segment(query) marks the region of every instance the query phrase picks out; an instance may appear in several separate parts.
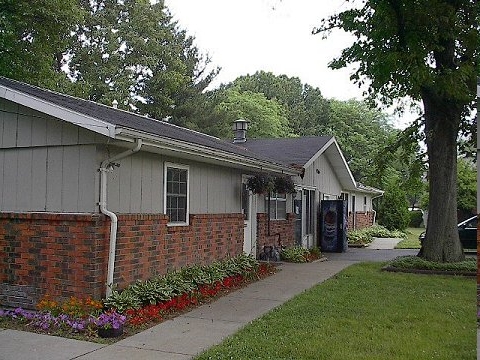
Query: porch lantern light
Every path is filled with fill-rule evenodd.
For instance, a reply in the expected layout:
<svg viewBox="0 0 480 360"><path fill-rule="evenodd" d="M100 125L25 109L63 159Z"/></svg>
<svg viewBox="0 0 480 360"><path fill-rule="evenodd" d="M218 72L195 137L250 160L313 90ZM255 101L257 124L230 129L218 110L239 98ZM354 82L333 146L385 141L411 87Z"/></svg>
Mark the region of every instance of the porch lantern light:
<svg viewBox="0 0 480 360"><path fill-rule="evenodd" d="M246 134L248 127L248 125L249 121L244 119L236 119L233 124L234 138L233 142L236 143L241 143L246 142Z"/></svg>

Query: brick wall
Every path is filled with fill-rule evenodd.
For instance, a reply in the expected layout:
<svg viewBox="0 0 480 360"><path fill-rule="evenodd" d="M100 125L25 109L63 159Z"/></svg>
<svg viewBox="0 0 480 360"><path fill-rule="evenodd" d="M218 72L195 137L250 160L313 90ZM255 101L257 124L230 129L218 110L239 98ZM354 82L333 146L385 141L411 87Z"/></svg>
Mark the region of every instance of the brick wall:
<svg viewBox="0 0 480 360"><path fill-rule="evenodd" d="M290 247L295 244L294 227L295 219L295 215L292 213L287 214L287 220L270 220L270 237L268 234L268 219L266 213L257 213L257 254L260 254L263 250L263 246L267 245L268 246L273 245L278 246L278 240L279 238L278 234L280 234L281 246Z"/></svg>
<svg viewBox="0 0 480 360"><path fill-rule="evenodd" d="M374 217L374 212L357 212L354 214L350 212L348 218L348 229L350 230L357 229L357 230L369 227L373 225ZM355 214L355 228L353 225L353 217Z"/></svg>
<svg viewBox="0 0 480 360"><path fill-rule="evenodd" d="M116 266L114 281L121 289L139 278L143 280L158 274L164 274L174 269L178 269L193 264L209 264L213 261L240 254L243 250L243 214L190 215L189 226L181 226L167 227L168 216L159 214L160 215L120 215L117 239Z"/></svg>
<svg viewBox="0 0 480 360"><path fill-rule="evenodd" d="M103 214L88 214L0 213L0 305L31 307L45 294L60 298L91 296L99 300L104 295L108 257L109 230L110 222ZM148 214L119 215L114 281L121 289L137 279L143 279L191 264L207 264L219 259L240 254L243 248L243 215L237 214L191 215L189 227L167 227L167 219L166 215Z"/></svg>
<svg viewBox="0 0 480 360"><path fill-rule="evenodd" d="M91 296L99 299L104 292L106 249L105 245L106 227L103 215L81 214L9 213L0 213L0 303L11 306L31 307L45 294L62 297L74 295Z"/></svg>

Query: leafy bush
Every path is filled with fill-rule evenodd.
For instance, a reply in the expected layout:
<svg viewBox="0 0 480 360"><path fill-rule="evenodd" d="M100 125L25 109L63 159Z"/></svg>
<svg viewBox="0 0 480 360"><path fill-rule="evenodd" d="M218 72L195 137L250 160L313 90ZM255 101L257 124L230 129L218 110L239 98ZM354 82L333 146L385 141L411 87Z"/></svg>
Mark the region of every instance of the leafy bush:
<svg viewBox="0 0 480 360"><path fill-rule="evenodd" d="M293 247L282 249L281 254L281 259L288 262L303 263L307 262L307 257L309 254L309 250L305 248L303 248L299 246L293 246Z"/></svg>
<svg viewBox="0 0 480 360"><path fill-rule="evenodd" d="M364 230L366 229L361 229L359 230L351 230L347 232L347 240L349 244L362 245L370 244L373 240L373 238Z"/></svg>
<svg viewBox="0 0 480 360"><path fill-rule="evenodd" d="M464 261L452 263L441 263L429 261L424 259L417 256L403 256L395 259L391 261L388 265L395 268L402 269L430 270L445 271L477 272L477 262L475 258L468 258Z"/></svg>
<svg viewBox="0 0 480 360"><path fill-rule="evenodd" d="M113 290L112 295L104 300L105 307L111 309L115 309L122 314L129 309L139 309L144 306L167 302L182 296L187 293L192 293L203 286L220 284L226 278L233 277L239 275L243 278L250 278L255 275L259 265L258 261L250 255L242 254L238 256L215 262L207 266L200 266L196 265L171 272L163 276L159 276L143 281L139 280L122 291Z"/></svg>
<svg viewBox="0 0 480 360"><path fill-rule="evenodd" d="M409 226L415 228L419 228L421 224L423 221L423 214L421 210L415 210L409 212L410 217L409 222Z"/></svg>
<svg viewBox="0 0 480 360"><path fill-rule="evenodd" d="M397 183L392 183L388 185L382 200L381 206L379 210L379 223L390 230L400 229L404 231L409 223L409 218L408 203L405 192L401 189Z"/></svg>
<svg viewBox="0 0 480 360"><path fill-rule="evenodd" d="M309 249L303 248L300 246L293 246L293 247L282 249L281 254L281 259L288 262L303 263L312 261L321 257L321 253L319 248L315 248Z"/></svg>
<svg viewBox="0 0 480 360"><path fill-rule="evenodd" d="M370 227L358 230L352 230L347 232L347 239L349 244L360 244L365 245L370 244L373 240L373 238L401 238L406 239L408 235L404 232L396 230L391 231L382 226L378 225L375 225Z"/></svg>

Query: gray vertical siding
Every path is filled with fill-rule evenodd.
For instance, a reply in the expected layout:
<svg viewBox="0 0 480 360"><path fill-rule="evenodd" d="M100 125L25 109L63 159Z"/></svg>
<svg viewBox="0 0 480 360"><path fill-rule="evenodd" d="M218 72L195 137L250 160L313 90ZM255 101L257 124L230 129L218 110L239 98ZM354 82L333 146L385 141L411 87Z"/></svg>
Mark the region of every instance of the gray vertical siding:
<svg viewBox="0 0 480 360"><path fill-rule="evenodd" d="M19 148L24 147L73 145L103 143L104 137L74 125L9 101L4 99L0 99L0 148Z"/></svg>
<svg viewBox="0 0 480 360"><path fill-rule="evenodd" d="M315 160L312 165L308 167L305 171L304 177L301 183L305 185L314 186L323 194L341 195L342 187L334 171L325 156L321 156ZM316 173L317 168L320 172L320 174Z"/></svg>
<svg viewBox="0 0 480 360"><path fill-rule="evenodd" d="M202 211L206 213L241 213L241 171L233 169L206 164L194 163L190 165L191 178L190 176L190 209L191 213L202 213Z"/></svg>
<svg viewBox="0 0 480 360"><path fill-rule="evenodd" d="M11 149L0 149L0 168L1 172L0 189L0 210L20 212L26 211L69 212L95 212L96 166L94 161L96 152L95 146L91 145L86 146L21 148Z"/></svg>
<svg viewBox="0 0 480 360"><path fill-rule="evenodd" d="M164 163L168 163L189 166L190 186L190 214L201 214L236 213L241 212L241 171L214 165L176 159L158 154L141 152L119 161L120 167L115 168L108 176L108 208L119 213L163 213L164 171Z"/></svg>
<svg viewBox="0 0 480 360"><path fill-rule="evenodd" d="M98 168L103 160L125 150L111 145L107 148L108 138L66 122L0 98L0 211L94 212L98 212L99 190L99 175ZM142 151L117 162L121 165L108 173L108 208L118 213L163 213L164 171L165 162L188 165L190 170L190 214L241 213L241 171L216 165L176 159L159 154Z"/></svg>

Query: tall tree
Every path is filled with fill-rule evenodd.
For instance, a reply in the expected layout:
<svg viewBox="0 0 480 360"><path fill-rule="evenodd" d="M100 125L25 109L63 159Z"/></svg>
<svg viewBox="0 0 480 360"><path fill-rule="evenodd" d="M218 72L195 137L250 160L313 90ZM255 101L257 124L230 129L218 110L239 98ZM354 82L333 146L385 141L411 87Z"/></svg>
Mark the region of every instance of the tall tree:
<svg viewBox="0 0 480 360"><path fill-rule="evenodd" d="M330 102L329 118L327 124L320 135L331 135L335 136L340 145L355 179L369 185L374 186L382 187L383 183L379 181L376 176L376 167L374 163L377 154L382 151L389 137L394 131L393 127L390 123L387 115L376 109L372 109L364 102L355 100L341 101L332 99Z"/></svg>
<svg viewBox="0 0 480 360"><path fill-rule="evenodd" d="M194 128L215 136L227 139L232 139L233 134L232 129L233 121L240 118L250 121L248 133L248 137L253 138L287 137L292 135L287 117L285 108L275 100L269 100L261 93L256 93L249 91L239 91L235 88L225 88L214 91L208 94L209 108L209 114L195 122Z"/></svg>
<svg viewBox="0 0 480 360"><path fill-rule="evenodd" d="M71 39L71 32L75 30L75 26L82 18L83 14L77 0L0 0L0 75L32 84L54 89L68 81L61 69L64 64L64 56L68 51Z"/></svg>
<svg viewBox="0 0 480 360"><path fill-rule="evenodd" d="M317 135L326 124L328 120L328 110L329 106L328 102L322 95L319 89L311 86L307 84L303 84L299 78L282 75L277 76L270 72L259 71L254 74L239 77L226 86L236 88L239 92L248 91L263 94L267 100L274 100L285 107L292 132L300 136L311 135Z"/></svg>
<svg viewBox="0 0 480 360"><path fill-rule="evenodd" d="M416 101L422 101L424 109L424 130L428 153L430 197L426 239L419 255L429 260L444 262L460 261L464 258L456 227L457 191L456 181L457 165L457 140L460 130L469 126L467 114L471 112L474 106L479 45L479 30L477 20L478 3L474 0L364 0L361 8L353 8L322 20L320 27L313 33L324 33L337 28L350 32L356 37L355 43L343 51L341 55L329 65L333 68L341 68L351 63L358 65L351 79L360 83L370 80L368 91L370 97L390 106L395 98L408 97Z"/></svg>
<svg viewBox="0 0 480 360"><path fill-rule="evenodd" d="M136 111L159 119L170 118L178 113L178 119L186 116L185 106L206 87L215 75L217 70L205 71L209 58L202 56L193 43L194 39L186 35L173 20L163 1L152 3L148 0L101 0L97 1L81 0L88 13L84 23L79 26L76 35L77 41L72 51L72 58L70 62L70 75L81 90L83 97L110 105L116 99L120 108Z"/></svg>

